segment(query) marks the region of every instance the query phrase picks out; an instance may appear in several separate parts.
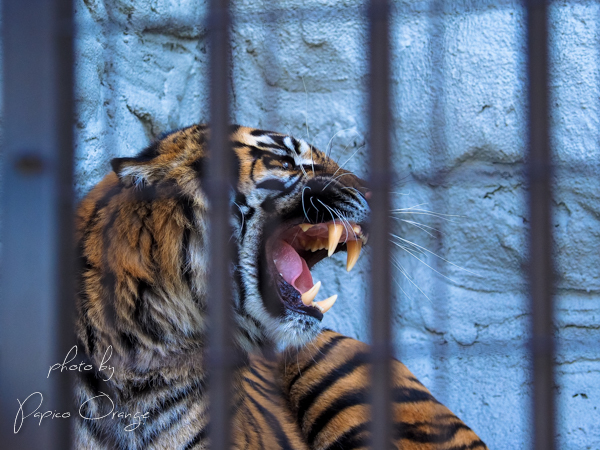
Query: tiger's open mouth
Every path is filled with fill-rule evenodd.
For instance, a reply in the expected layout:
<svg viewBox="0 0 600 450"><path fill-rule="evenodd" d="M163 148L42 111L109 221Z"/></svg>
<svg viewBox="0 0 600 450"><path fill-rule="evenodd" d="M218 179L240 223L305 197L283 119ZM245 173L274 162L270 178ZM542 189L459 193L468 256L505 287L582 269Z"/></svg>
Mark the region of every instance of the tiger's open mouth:
<svg viewBox="0 0 600 450"><path fill-rule="evenodd" d="M322 282L314 283L310 269L321 260L340 251L347 251L347 261L346 268L348 272L353 268L359 258L362 247L367 241L367 235L359 224L351 222L337 220L317 224L299 223L294 224L290 223L279 226L273 234L266 239L265 250L268 269L272 283L282 304L290 310L311 316L319 320L323 319L323 314L329 310L337 299L337 294L321 301L315 301Z"/></svg>

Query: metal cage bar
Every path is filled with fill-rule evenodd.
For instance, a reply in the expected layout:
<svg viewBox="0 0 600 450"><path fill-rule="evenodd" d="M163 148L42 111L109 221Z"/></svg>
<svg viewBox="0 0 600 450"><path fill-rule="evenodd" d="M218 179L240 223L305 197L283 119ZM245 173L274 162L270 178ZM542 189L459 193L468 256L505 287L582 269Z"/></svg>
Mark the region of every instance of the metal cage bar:
<svg viewBox="0 0 600 450"><path fill-rule="evenodd" d="M210 121L208 193L210 212L210 288L208 305L210 315L208 360L210 423L208 432L212 449L229 449L229 429L233 356L230 330L231 294L229 265L231 260L231 241L229 195L233 179L233 158L229 140L229 67L230 43L229 38L230 16L228 0L211 0L209 13L210 47Z"/></svg>
<svg viewBox="0 0 600 450"><path fill-rule="evenodd" d="M72 179L73 157L72 134L73 121L72 86L73 48L72 44L73 16L71 0L3 1L4 89L4 108L2 218L3 223L2 274L0 293L0 440L4 449L65 449L70 447L71 420L67 419L49 420L39 426L37 419L25 417L41 402L40 412L53 411L64 413L72 411L70 376L65 373L53 373L47 376L49 366L63 361L73 342L73 300L71 279L73 270L72 201ZM24 402L31 395L23 407L23 424L18 416L19 402Z"/></svg>
<svg viewBox="0 0 600 450"><path fill-rule="evenodd" d="M551 450L555 448L554 370L553 365L554 354L553 319L553 272L552 251L553 247L552 230L551 192L552 169L549 136L548 69L548 33L547 28L548 14L546 0L528 0L527 7L528 71L529 89L529 162L528 172L529 180L530 233L529 240L530 245L529 268L531 304L531 346L533 366L533 401L532 408L534 428L534 449Z"/></svg>
<svg viewBox="0 0 600 450"><path fill-rule="evenodd" d="M389 4L387 0L371 0L369 7L369 40L370 62L369 89L369 130L371 174L370 179L372 216L370 230L370 242L372 249L371 288L371 335L372 339L371 400L372 448L378 449L390 448L391 430L390 380L391 354L391 289L390 252L388 239L390 228L389 222L391 171L389 124L390 120L389 84Z"/></svg>

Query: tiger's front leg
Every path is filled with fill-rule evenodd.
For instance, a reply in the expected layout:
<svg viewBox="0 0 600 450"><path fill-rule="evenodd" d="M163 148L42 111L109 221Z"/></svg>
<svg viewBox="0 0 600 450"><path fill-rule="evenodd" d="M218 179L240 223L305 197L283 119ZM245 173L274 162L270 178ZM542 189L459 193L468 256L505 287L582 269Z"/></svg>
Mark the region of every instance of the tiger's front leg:
<svg viewBox="0 0 600 450"><path fill-rule="evenodd" d="M320 334L314 342L298 351L290 351L281 356L280 363L284 394L306 442L311 449L349 449L368 448L370 439L369 370L368 360L369 348L366 344L328 330ZM447 408L438 402L403 364L394 360L392 366L392 386L390 397L392 403L393 441L395 448L420 450L483 449L488 448L472 430Z"/></svg>

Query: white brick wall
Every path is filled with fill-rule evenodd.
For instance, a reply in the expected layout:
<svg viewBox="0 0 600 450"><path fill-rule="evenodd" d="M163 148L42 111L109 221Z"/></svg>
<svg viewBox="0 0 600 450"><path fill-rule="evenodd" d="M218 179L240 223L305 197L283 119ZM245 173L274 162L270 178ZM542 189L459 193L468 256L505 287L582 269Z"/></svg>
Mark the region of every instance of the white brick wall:
<svg viewBox="0 0 600 450"><path fill-rule="evenodd" d="M421 207L450 217L398 215L441 230L432 237L408 223L399 222L398 234L440 255L444 261L425 252L416 259L402 251L395 256L414 284L400 273L395 273L397 307L394 319L399 356L441 400L462 417L494 449L525 448L530 441L530 382L528 374L526 268L527 192L525 183L526 103L525 15L518 2L475 0L464 2L395 1L393 21L393 122L398 208ZM591 1L558 2L552 6L552 71L553 139L556 159L560 164L555 183L555 223L557 258L557 334L560 338L557 359L560 447L565 449L600 448L600 393L599 374L600 296L599 69L599 7ZM108 171L110 157L135 154L161 132L208 119L206 12L206 3L192 0L81 0L77 4L78 25L77 63L79 114L77 126L77 189L81 196ZM363 4L353 1L243 1L234 2L236 23L233 35L233 117L237 123L292 133L325 149L331 138L333 156L366 178L366 30ZM348 276L339 257L335 257L318 268L315 278L324 281L324 294L340 293L340 300L326 318L325 325L367 341L367 257Z"/></svg>

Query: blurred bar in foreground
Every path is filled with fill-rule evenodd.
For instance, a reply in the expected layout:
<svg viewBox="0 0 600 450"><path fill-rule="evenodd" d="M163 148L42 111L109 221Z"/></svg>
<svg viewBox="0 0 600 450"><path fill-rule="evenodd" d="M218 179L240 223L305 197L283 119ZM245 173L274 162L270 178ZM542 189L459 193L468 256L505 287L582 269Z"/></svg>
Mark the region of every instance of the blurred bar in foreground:
<svg viewBox="0 0 600 450"><path fill-rule="evenodd" d="M369 49L370 53L369 108L370 188L372 197L370 201L372 210L369 243L372 248L371 289L371 326L372 348L371 390L372 418L372 449L390 449L391 430L390 376L391 340L391 282L389 237L391 168L389 127L390 123L389 55L389 20L390 8L387 0L371 0L369 7Z"/></svg>
<svg viewBox="0 0 600 450"><path fill-rule="evenodd" d="M547 3L543 0L529 0L527 4L529 105L529 151L528 160L530 223L530 238L529 273L531 302L532 338L531 346L533 366L533 402L532 409L534 428L534 449L539 450L553 450L555 446L554 360L553 293L553 262L552 213L551 209L552 195L551 185L552 179L551 151L549 141L548 62Z"/></svg>
<svg viewBox="0 0 600 450"><path fill-rule="evenodd" d="M231 251L230 206L229 193L233 178L233 157L229 141L229 68L230 48L229 33L230 21L229 2L225 0L211 0L209 16L210 50L210 131L209 149L210 153L207 190L210 207L210 274L209 309L210 321L208 359L210 421L209 428L210 448L215 449L227 449L230 444L230 410L233 355L231 337L231 280L229 267L231 260Z"/></svg>
<svg viewBox="0 0 600 450"><path fill-rule="evenodd" d="M24 407L25 415L33 411L44 398L38 412L54 411L75 413L70 385L70 376L66 373L47 375L49 366L63 361L73 343L73 299L72 290L73 258L73 191L72 186L73 152L72 140L73 116L73 9L71 0L3 1L2 10L4 80L2 204L2 268L0 294L0 441L5 449L67 449L71 446L70 432L72 424L70 419L46 419L40 426L33 416L20 421L18 400L23 403L31 395Z"/></svg>

